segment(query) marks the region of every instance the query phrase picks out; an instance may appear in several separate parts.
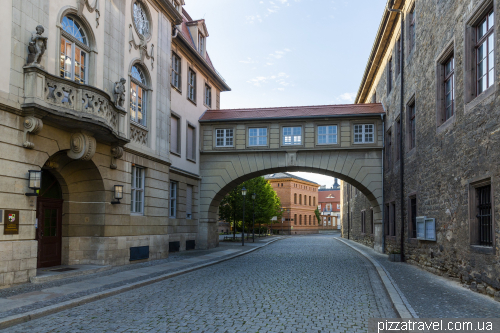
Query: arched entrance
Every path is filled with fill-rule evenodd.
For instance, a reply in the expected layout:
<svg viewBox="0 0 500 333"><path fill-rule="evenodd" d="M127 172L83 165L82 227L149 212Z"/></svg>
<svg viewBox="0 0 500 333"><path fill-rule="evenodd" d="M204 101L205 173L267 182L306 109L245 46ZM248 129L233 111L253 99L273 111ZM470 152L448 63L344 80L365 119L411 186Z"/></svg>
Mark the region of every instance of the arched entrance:
<svg viewBox="0 0 500 333"><path fill-rule="evenodd" d="M38 251L37 268L61 265L62 255L62 225L63 203L63 196L61 186L55 176L48 170L43 170L42 175L42 184L37 201L37 220L36 239L38 242Z"/></svg>

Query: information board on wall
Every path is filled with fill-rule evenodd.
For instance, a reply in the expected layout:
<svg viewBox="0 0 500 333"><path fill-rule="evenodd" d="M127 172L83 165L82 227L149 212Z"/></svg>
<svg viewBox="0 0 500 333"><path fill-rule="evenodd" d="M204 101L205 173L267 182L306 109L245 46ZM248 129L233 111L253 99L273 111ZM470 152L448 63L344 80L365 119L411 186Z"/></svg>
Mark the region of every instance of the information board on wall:
<svg viewBox="0 0 500 333"><path fill-rule="evenodd" d="M20 216L19 211L9 210L5 210L4 213L4 219L3 217L4 225L4 235L15 235L19 234L19 230Z"/></svg>

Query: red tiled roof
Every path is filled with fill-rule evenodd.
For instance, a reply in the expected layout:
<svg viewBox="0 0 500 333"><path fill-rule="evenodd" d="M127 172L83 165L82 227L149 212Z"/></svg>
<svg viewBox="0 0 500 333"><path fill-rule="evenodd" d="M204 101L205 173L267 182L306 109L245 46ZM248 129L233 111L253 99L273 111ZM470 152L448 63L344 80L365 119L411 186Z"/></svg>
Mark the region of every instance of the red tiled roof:
<svg viewBox="0 0 500 333"><path fill-rule="evenodd" d="M201 117L199 121L214 121L231 120L254 119L289 118L316 117L342 116L355 115L376 115L385 113L382 105L378 103L375 104L360 104L338 105L312 106L285 107L269 108L245 109L207 110Z"/></svg>
<svg viewBox="0 0 500 333"><path fill-rule="evenodd" d="M334 190L330 191L319 191L318 194L318 201L319 203L326 202L330 203L331 202L340 202L340 190ZM334 198L326 198L331 194Z"/></svg>

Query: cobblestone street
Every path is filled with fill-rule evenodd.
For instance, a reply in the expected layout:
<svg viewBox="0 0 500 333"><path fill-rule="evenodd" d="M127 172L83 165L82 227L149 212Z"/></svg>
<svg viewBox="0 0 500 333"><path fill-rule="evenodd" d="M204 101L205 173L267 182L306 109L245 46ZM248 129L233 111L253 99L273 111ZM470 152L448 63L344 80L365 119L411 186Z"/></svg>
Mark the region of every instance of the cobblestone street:
<svg viewBox="0 0 500 333"><path fill-rule="evenodd" d="M144 287L9 328L7 332L366 332L367 317L396 317L390 301L374 268L365 258L345 245L334 240L332 235L316 235L287 238L244 256Z"/></svg>

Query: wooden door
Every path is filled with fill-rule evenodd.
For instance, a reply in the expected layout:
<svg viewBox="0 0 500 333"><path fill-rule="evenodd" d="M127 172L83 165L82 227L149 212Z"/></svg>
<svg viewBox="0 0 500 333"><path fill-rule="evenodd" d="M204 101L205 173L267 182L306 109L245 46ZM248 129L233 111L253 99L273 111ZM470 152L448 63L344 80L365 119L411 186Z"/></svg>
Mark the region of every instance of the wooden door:
<svg viewBox="0 0 500 333"><path fill-rule="evenodd" d="M61 265L62 235L62 212L63 200L57 199L49 199L39 197L37 200L37 210L38 226L37 230L38 250L38 261L37 268L55 266Z"/></svg>

